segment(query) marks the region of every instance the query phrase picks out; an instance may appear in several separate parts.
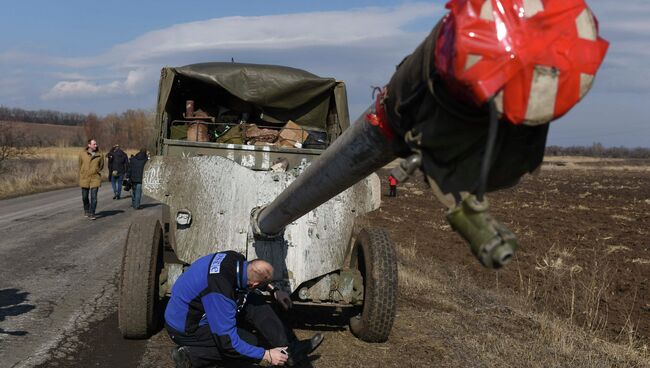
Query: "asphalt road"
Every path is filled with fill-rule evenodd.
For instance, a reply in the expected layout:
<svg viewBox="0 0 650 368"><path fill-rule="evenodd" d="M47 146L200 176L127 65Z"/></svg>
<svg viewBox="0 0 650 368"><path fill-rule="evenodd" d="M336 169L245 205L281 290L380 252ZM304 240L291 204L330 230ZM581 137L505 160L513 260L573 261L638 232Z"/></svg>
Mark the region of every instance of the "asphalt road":
<svg viewBox="0 0 650 368"><path fill-rule="evenodd" d="M137 216L156 215L159 207L144 200L144 210L132 210L128 194L120 200L113 200L110 185L105 183L100 187L97 212L98 219L93 221L83 216L83 210L79 188L66 189L0 201L0 367L30 367L44 364L51 360L73 360L76 352L103 321L110 320L116 309L117 278L122 256L122 249L129 225ZM110 328L116 330L112 323Z"/></svg>

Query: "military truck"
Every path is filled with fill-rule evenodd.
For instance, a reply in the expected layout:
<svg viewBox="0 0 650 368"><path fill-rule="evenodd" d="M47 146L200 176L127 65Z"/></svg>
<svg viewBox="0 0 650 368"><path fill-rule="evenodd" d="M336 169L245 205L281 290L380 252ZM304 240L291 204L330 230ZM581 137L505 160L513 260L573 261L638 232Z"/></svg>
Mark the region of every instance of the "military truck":
<svg viewBox="0 0 650 368"><path fill-rule="evenodd" d="M230 63L204 63L172 68L162 68L156 115L157 138L155 155L147 162L143 179L143 193L163 204L162 217L142 217L130 225L124 249L119 294L119 327L125 338L146 338L160 325L162 301L186 266L200 257L213 252L235 250L250 259L261 258L271 262L275 268L274 283L292 294L293 303L315 308L327 306L349 311L351 332L364 341L381 342L388 338L395 315L397 287L397 265L393 243L382 229L360 227L357 218L380 207L380 181L375 173L365 177L330 199L319 194L319 183L348 179L329 174L306 183L307 194L298 198L281 196L284 190L319 160L320 155L350 127L345 83L331 78L322 78L302 70L279 66ZM279 221L273 235L259 230L258 219L266 204L274 200L276 211L297 205L315 207L302 216L272 216Z"/></svg>

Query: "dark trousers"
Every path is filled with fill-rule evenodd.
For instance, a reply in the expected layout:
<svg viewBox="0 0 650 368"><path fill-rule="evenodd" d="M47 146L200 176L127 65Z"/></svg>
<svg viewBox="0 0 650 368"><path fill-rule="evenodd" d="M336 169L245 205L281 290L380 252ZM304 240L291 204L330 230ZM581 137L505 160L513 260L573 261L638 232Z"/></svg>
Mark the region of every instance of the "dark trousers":
<svg viewBox="0 0 650 368"><path fill-rule="evenodd" d="M389 197L396 197L396 186L394 185L390 185L389 193Z"/></svg>
<svg viewBox="0 0 650 368"><path fill-rule="evenodd" d="M270 305L265 302L263 297L251 292L242 311L237 316L237 333L241 339L252 345L267 348L288 346L288 332L284 325ZM183 334L166 326L171 339L177 344L188 348L193 367L207 367L218 363L228 366L236 367L247 361L253 361L243 359L239 360L229 359L223 356L217 347L217 343L208 325L204 325L190 335Z"/></svg>
<svg viewBox="0 0 650 368"><path fill-rule="evenodd" d="M139 183L133 182L132 185L131 200L132 198L132 207L135 209L141 208L140 207L142 192L142 183Z"/></svg>
<svg viewBox="0 0 650 368"><path fill-rule="evenodd" d="M82 192L82 199L84 208L84 212L89 214L94 215L96 210L97 205L97 201L98 187L94 188L81 188Z"/></svg>
<svg viewBox="0 0 650 368"><path fill-rule="evenodd" d="M124 177L124 174L120 174L117 176L113 176L112 173L110 177L111 179L111 183L114 195L114 196L121 197L122 186L122 182Z"/></svg>

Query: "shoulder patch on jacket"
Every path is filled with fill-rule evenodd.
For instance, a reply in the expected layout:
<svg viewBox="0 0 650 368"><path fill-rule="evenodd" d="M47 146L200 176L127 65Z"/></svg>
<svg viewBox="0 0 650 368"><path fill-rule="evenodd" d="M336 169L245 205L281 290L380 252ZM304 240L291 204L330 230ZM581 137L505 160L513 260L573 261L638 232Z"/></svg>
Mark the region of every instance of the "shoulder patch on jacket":
<svg viewBox="0 0 650 368"><path fill-rule="evenodd" d="M220 253L216 254L211 263L209 269L209 274L215 274L220 272L220 267L223 260L226 256L226 254L224 253Z"/></svg>

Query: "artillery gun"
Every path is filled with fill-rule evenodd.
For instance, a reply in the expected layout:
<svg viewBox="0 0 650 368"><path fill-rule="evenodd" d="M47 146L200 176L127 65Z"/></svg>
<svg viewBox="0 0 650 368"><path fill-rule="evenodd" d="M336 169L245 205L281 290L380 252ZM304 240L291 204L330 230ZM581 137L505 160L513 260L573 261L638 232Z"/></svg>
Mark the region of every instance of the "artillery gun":
<svg viewBox="0 0 650 368"><path fill-rule="evenodd" d="M588 93L609 44L598 35L598 23L583 0L526 1L522 0L451 0L446 6L450 10L415 51L401 62L391 79L366 112L350 127L344 83L291 68L229 63L213 63L163 69L158 98L157 122L160 133L156 156L145 166L144 193L163 203L163 219L143 219L131 225L125 248L120 292L119 323L124 337L144 337L154 328L156 303L168 292L185 265L209 253L233 248L249 258L263 258L274 264L276 278L298 303L354 308L350 331L365 341L386 341L394 321L397 290L397 268L393 243L382 229L359 229L354 219L380 207L380 184L374 172L398 156L405 158L393 174L402 182L416 169L421 169L435 196L450 208L447 217L451 225L469 244L472 252L485 267L497 268L509 263L518 245L514 234L488 213L489 205L483 194L515 185L521 177L541 166L550 121L561 117ZM233 110L239 121L227 121Z"/></svg>

